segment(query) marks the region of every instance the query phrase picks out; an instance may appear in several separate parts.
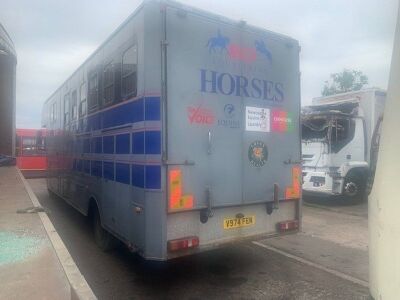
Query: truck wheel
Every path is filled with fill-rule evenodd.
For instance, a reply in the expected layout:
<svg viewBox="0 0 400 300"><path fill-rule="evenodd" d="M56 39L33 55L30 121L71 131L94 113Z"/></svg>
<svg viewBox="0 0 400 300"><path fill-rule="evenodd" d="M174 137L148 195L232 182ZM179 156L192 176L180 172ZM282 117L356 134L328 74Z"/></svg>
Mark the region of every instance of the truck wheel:
<svg viewBox="0 0 400 300"><path fill-rule="evenodd" d="M364 178L362 176L355 174L350 174L345 178L343 190L344 196L352 203L358 203L363 202L365 198L365 194L366 186Z"/></svg>
<svg viewBox="0 0 400 300"><path fill-rule="evenodd" d="M93 228L95 241L99 248L104 251L106 252L116 248L118 245L118 240L102 227L101 220L99 212L97 208L95 208L93 212Z"/></svg>

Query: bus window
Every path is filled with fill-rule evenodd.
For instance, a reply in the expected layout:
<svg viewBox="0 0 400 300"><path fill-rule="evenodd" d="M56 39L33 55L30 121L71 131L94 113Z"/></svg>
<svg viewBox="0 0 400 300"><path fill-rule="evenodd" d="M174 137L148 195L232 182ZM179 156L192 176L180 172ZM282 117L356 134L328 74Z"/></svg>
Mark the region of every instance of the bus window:
<svg viewBox="0 0 400 300"><path fill-rule="evenodd" d="M74 90L71 95L71 118L72 120L76 120L77 116L77 92L78 91Z"/></svg>
<svg viewBox="0 0 400 300"><path fill-rule="evenodd" d="M134 45L124 52L122 59L122 97L132 96L136 96L137 90L137 47L138 46Z"/></svg>
<svg viewBox="0 0 400 300"><path fill-rule="evenodd" d="M69 109L70 111L70 95L69 93L64 96L64 125L68 124L70 120L69 118L70 116Z"/></svg>
<svg viewBox="0 0 400 300"><path fill-rule="evenodd" d="M98 77L97 73L93 73L89 78L89 91L88 98L89 110L91 110L97 107L98 105Z"/></svg>
<svg viewBox="0 0 400 300"><path fill-rule="evenodd" d="M45 138L39 133L36 138L36 152L38 156L44 156L46 155Z"/></svg>
<svg viewBox="0 0 400 300"><path fill-rule="evenodd" d="M35 137L22 137L22 156L33 156L37 155L36 150L36 141Z"/></svg>
<svg viewBox="0 0 400 300"><path fill-rule="evenodd" d="M114 98L114 67L112 62L108 64L107 64L104 69L104 78L103 76L104 82L104 104L106 105L113 102Z"/></svg>
<svg viewBox="0 0 400 300"><path fill-rule="evenodd" d="M86 82L83 82L80 87L80 97L79 112L79 116L81 117L86 115L87 111L87 103L86 94L87 96L86 89Z"/></svg>

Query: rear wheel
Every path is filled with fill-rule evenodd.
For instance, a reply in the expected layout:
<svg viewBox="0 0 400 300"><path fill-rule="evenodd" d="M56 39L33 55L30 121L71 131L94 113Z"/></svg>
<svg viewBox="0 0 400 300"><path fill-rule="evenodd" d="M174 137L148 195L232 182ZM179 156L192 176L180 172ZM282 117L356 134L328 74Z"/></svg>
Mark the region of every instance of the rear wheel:
<svg viewBox="0 0 400 300"><path fill-rule="evenodd" d="M366 185L365 178L361 174L353 173L354 174L350 174L345 178L344 185L343 189L344 195L350 202L355 203L359 203L364 201L365 200L366 192Z"/></svg>
<svg viewBox="0 0 400 300"><path fill-rule="evenodd" d="M109 251L116 248L118 245L118 240L102 227L101 220L101 218L98 210L97 207L93 210L93 228L95 241L99 248L103 250L104 251Z"/></svg>

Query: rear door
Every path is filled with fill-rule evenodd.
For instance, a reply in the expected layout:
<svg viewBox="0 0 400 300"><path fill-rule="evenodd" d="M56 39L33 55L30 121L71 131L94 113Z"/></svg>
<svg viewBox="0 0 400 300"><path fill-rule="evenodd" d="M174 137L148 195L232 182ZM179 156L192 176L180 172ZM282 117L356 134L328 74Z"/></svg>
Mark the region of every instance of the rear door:
<svg viewBox="0 0 400 300"><path fill-rule="evenodd" d="M170 210L195 208L232 206L250 203L273 201L274 182L284 188L292 183L292 166L300 160L300 145L298 127L299 98L298 77L298 50L294 45L288 46L281 40L275 40L265 34L253 32L244 26L219 22L198 14L182 11L169 7L166 14L167 66L167 144L170 193L175 200ZM279 197L284 197L283 188Z"/></svg>

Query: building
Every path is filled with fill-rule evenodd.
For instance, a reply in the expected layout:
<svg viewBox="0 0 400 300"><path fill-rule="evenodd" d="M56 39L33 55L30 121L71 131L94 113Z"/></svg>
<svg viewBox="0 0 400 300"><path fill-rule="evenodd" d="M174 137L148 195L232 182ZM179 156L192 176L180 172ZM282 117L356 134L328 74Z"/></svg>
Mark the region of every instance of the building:
<svg viewBox="0 0 400 300"><path fill-rule="evenodd" d="M16 63L17 61L16 54L12 40L0 22L0 154L14 156L15 154L15 98L16 76Z"/></svg>

